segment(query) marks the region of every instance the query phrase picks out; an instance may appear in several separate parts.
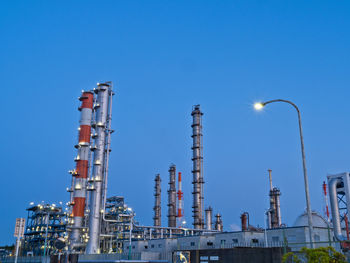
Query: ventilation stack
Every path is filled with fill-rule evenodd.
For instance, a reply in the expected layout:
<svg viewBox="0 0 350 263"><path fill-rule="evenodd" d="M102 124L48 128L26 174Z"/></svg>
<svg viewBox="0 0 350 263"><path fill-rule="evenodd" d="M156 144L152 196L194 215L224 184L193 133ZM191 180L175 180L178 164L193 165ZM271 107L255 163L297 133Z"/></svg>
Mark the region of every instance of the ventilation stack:
<svg viewBox="0 0 350 263"><path fill-rule="evenodd" d="M268 217L268 224L269 228L277 228L281 226L281 220L280 201L280 194L281 196L280 190L272 185L272 170L268 169L269 174L270 190L269 194L270 200L270 208L267 213Z"/></svg>
<svg viewBox="0 0 350 263"><path fill-rule="evenodd" d="M155 191L154 195L155 199L155 205L153 209L154 211L154 216L153 218L154 222L154 226L161 226L161 179L159 174L157 174L155 178Z"/></svg>
<svg viewBox="0 0 350 263"><path fill-rule="evenodd" d="M200 110L200 105L195 105L191 114L193 117L192 129L193 147L192 146L193 156L192 160L193 162L193 171L192 169L193 177L193 210L193 216L194 220L193 224L195 229L204 229L203 210L203 198L204 200L203 191L203 186L204 182L203 177L203 161L202 148L203 150L202 141L202 117L203 113Z"/></svg>
<svg viewBox="0 0 350 263"><path fill-rule="evenodd" d="M75 170L71 171L72 177L72 185L70 190L71 194L71 199L70 203L73 207L72 212L73 220L69 237L69 246L70 250L83 246L82 245L81 239L86 199L86 191L89 163L89 157L90 149L89 151L91 132L91 124L93 108L93 102L94 96L92 92L86 92L82 91L82 96L78 99L82 102L79 108L81 115L79 130L78 144L75 146L78 151L77 157L75 158L76 164Z"/></svg>
<svg viewBox="0 0 350 263"><path fill-rule="evenodd" d="M183 203L183 199L182 182L182 175L180 171L178 174L178 190L177 194L178 200L178 213L177 211L178 226L180 227L184 226L185 223L183 219L184 214Z"/></svg>
<svg viewBox="0 0 350 263"><path fill-rule="evenodd" d="M216 219L215 224L215 230L222 232L223 230L223 224L221 216L218 212L215 216Z"/></svg>
<svg viewBox="0 0 350 263"><path fill-rule="evenodd" d="M169 169L169 181L168 200L168 227L176 227L176 166L172 164Z"/></svg>
<svg viewBox="0 0 350 263"><path fill-rule="evenodd" d="M94 91L97 95L96 103L94 107L96 112L94 125L95 133L93 136L94 140L94 144L91 148L94 154L93 161L93 168L91 182L91 186L89 224L89 238L86 250L86 254L98 254L100 251L99 246L101 222L101 215L105 212L100 208L103 207L104 193L107 189L105 178L108 168L108 157L110 149L109 147L110 143L109 141L111 130L109 129L111 118L111 99L113 95L112 87L110 82L98 83Z"/></svg>
<svg viewBox="0 0 350 263"><path fill-rule="evenodd" d="M209 206L206 210L205 208L206 224L206 229L208 230L212 230L212 208Z"/></svg>

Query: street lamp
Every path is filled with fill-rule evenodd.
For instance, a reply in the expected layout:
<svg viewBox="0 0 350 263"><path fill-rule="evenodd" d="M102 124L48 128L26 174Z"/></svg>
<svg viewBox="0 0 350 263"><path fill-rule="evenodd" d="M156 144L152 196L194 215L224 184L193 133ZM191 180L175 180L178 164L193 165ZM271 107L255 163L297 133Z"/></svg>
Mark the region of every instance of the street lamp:
<svg viewBox="0 0 350 263"><path fill-rule="evenodd" d="M312 220L311 206L310 203L309 190L307 173L304 147L304 143L302 129L301 117L299 109L293 102L287 100L279 99L275 99L277 100L272 100L264 102L258 102L254 104L254 108L257 110L261 110L268 104L276 102L282 102L287 103L291 105L296 109L298 116L299 129L301 145L302 159L303 166L304 180L305 191L307 210L308 219L309 231L311 246L312 249L314 245L313 225Z"/></svg>

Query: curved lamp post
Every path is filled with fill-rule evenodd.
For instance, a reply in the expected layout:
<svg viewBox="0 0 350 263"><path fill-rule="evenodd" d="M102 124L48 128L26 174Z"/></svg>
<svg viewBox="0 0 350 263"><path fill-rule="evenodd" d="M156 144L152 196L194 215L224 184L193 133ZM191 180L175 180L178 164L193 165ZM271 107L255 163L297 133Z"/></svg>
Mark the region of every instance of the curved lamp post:
<svg viewBox="0 0 350 263"><path fill-rule="evenodd" d="M303 134L302 130L301 115L299 109L293 102L287 100L279 99L275 99L277 100L272 100L264 102L259 102L254 104L254 108L257 110L261 110L268 104L276 102L282 102L287 103L293 106L296 110L298 115L299 129L301 145L302 158L303 166L304 180L305 192L307 209L308 223L311 248L315 247L314 246L314 237L313 232L312 215L310 202L309 191L308 180L307 173L305 156L304 145Z"/></svg>

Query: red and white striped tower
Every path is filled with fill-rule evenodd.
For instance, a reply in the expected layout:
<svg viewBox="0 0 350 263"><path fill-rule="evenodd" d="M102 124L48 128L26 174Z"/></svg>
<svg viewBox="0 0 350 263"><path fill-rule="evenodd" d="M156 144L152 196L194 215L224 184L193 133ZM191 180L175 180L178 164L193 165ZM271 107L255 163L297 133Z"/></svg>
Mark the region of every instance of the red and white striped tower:
<svg viewBox="0 0 350 263"><path fill-rule="evenodd" d="M183 200L182 183L182 179L181 172L179 172L178 175L178 190L177 194L178 198L178 209L177 214L178 222L178 226L181 227L184 225L183 217L184 215L183 204Z"/></svg>
<svg viewBox="0 0 350 263"><path fill-rule="evenodd" d="M323 191L325 202L325 215L327 218L328 222L330 222L329 211L328 202L327 189L327 185L324 180L323 185Z"/></svg>
<svg viewBox="0 0 350 263"><path fill-rule="evenodd" d="M79 109L81 111L81 115L79 131L79 143L75 146L78 150L78 154L75 159L76 163L76 168L71 175L74 176L74 185L72 185L73 195L73 204L72 202L73 209L72 213L73 219L70 235L70 248L71 250L81 246L81 235L82 231L85 208L86 196L86 187L88 174L89 162L90 143L91 131L91 122L92 118L93 104L94 94L91 92L87 92L83 91L82 95L79 99L82 103Z"/></svg>

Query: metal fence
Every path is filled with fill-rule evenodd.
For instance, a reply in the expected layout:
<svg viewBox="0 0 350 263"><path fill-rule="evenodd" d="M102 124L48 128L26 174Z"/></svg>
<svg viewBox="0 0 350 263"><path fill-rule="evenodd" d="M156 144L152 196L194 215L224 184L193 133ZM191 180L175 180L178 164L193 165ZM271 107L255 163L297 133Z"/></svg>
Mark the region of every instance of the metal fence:
<svg viewBox="0 0 350 263"><path fill-rule="evenodd" d="M48 263L50 262L50 258L48 257L34 256L30 256L28 257L18 257L17 259L17 263ZM14 263L15 261L15 257L4 257L6 258L1 258L0 261L2 263Z"/></svg>

